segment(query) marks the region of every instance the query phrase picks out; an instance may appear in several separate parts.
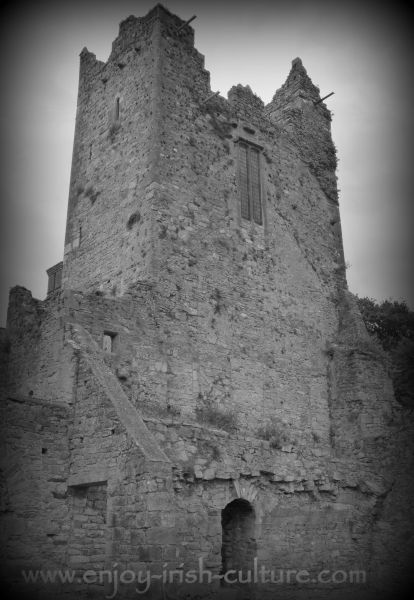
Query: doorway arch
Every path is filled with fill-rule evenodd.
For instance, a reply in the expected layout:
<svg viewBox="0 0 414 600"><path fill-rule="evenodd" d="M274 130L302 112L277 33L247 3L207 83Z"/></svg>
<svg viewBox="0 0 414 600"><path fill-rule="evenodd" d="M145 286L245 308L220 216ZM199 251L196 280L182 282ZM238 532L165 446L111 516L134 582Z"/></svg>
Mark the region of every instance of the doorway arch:
<svg viewBox="0 0 414 600"><path fill-rule="evenodd" d="M253 567L253 562L256 555L257 547L255 536L255 512L250 502L244 499L239 498L226 505L221 514L222 534L222 546L221 550L222 562L222 574L232 570L240 572L241 579L245 579L247 571L252 571Z"/></svg>

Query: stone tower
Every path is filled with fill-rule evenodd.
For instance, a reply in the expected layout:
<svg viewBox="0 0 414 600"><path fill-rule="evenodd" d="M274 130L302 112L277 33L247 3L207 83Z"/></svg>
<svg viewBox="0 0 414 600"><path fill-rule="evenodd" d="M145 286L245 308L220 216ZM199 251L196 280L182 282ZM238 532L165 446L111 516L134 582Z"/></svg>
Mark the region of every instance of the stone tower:
<svg viewBox="0 0 414 600"><path fill-rule="evenodd" d="M403 477L409 461L396 431L401 410L394 399L381 352L370 339L346 284L335 170L336 158L330 131L330 113L299 59L294 60L287 80L267 106L248 87L234 86L225 98L212 93L203 58L195 48L192 27L158 4L146 17L125 19L106 64L85 49L81 53L78 104L63 263L49 269L48 296L41 302L21 287L12 289L3 355L8 371L2 406L5 424L4 507L4 562L12 589L28 588L46 597L57 592L38 580L25 587L22 569L73 568L78 582L61 584L61 593L136 595L131 573L153 573L147 596L161 598L170 593L206 597L274 596L276 583L259 579L257 568L305 570L311 575L279 584L277 597L314 598L361 597L394 587L406 560L393 552L409 523L410 486ZM255 572L256 580L242 585L224 574ZM210 572L202 577L187 577L200 564ZM365 571L352 583L350 571ZM340 581L325 572L342 572Z"/></svg>

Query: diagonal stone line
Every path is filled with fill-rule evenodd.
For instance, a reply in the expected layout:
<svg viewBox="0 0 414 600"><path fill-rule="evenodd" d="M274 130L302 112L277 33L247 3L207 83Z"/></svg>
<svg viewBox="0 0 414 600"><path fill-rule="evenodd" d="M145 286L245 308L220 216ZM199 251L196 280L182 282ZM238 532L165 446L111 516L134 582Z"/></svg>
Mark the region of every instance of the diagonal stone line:
<svg viewBox="0 0 414 600"><path fill-rule="evenodd" d="M170 463L169 459L159 446L155 439L146 426L138 411L129 400L115 376L106 366L102 357L102 352L90 334L79 324L70 323L70 328L72 339L68 341L82 356L90 368L97 381L114 407L118 417L130 436L149 461Z"/></svg>

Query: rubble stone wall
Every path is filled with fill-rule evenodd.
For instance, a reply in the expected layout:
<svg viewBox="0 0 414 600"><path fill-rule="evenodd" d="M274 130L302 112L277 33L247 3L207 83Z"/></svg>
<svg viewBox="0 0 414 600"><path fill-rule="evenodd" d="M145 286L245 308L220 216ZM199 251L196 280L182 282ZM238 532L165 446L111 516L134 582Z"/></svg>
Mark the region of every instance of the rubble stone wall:
<svg viewBox="0 0 414 600"><path fill-rule="evenodd" d="M193 29L158 4L146 17L125 19L106 64L83 49L61 289L40 302L22 287L11 291L7 330L1 332L2 365L9 368L2 389L3 444L1 521L4 534L4 564L9 565L13 586L20 568L71 567L81 576L91 570L119 568L161 574L166 565L177 570L196 568L200 561L217 576L229 564L239 543L244 548L243 569L255 557L269 569L366 570L369 590L396 589L407 573L412 541L412 426L408 413L395 402L384 356L368 335L346 283L329 112L299 59L294 59L288 79L267 106L247 87L235 85L226 98L213 94L203 58L194 47ZM241 217L240 142L259 150L262 224ZM336 597L365 597L366 588L333 585L287 589L286 598ZM114 593L113 584L98 582L95 588L79 585L72 595ZM56 593L40 586L40 596ZM126 583L123 595L134 594Z"/></svg>

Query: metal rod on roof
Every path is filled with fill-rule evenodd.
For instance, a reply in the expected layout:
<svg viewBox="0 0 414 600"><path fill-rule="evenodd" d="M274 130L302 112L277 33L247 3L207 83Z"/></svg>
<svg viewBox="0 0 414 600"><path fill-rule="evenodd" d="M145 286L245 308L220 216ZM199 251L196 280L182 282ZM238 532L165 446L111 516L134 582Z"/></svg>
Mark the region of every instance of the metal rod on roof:
<svg viewBox="0 0 414 600"><path fill-rule="evenodd" d="M207 102L213 98L219 95L220 93L220 91L218 91L214 93L209 96L204 100L200 103L203 104Z"/></svg>
<svg viewBox="0 0 414 600"><path fill-rule="evenodd" d="M314 105L316 105L320 103L334 94L334 92L332 92L330 93L324 97L315 102L314 101Z"/></svg>
<svg viewBox="0 0 414 600"><path fill-rule="evenodd" d="M193 21L196 17L196 14L189 19L189 20L184 23L177 29L177 33L179 33L182 29Z"/></svg>

